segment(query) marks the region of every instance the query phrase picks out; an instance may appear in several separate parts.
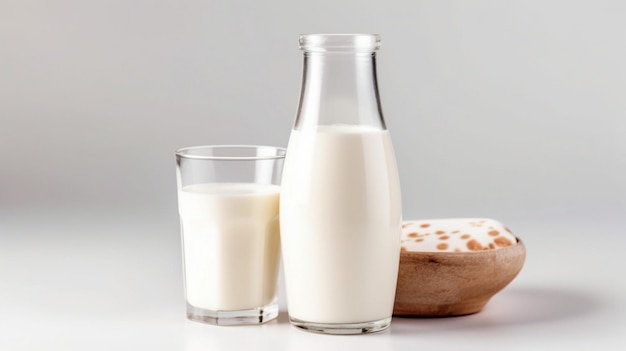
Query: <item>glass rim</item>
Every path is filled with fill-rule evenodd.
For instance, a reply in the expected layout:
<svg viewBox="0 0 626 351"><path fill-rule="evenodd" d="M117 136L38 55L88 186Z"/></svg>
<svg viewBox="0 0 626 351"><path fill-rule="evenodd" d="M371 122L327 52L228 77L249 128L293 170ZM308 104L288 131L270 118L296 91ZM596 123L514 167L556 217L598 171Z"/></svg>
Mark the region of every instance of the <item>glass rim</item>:
<svg viewBox="0 0 626 351"><path fill-rule="evenodd" d="M177 157L188 159L203 160L249 161L260 160L273 160L285 158L286 152L286 148L276 146L256 145L233 144L233 145L224 144L218 145L204 145L184 147L177 149L175 153ZM219 150L232 149L243 150L247 149L252 150L258 150L263 149L276 151L275 155L259 155L241 156L231 155L233 156L225 155L199 155L189 154L190 151L201 150L203 149L208 150Z"/></svg>
<svg viewBox="0 0 626 351"><path fill-rule="evenodd" d="M358 33L352 34L328 33L330 34L301 34L299 37L299 48L304 51L309 52L354 52L358 53L373 52L379 49L381 45L381 36L378 34L362 34Z"/></svg>

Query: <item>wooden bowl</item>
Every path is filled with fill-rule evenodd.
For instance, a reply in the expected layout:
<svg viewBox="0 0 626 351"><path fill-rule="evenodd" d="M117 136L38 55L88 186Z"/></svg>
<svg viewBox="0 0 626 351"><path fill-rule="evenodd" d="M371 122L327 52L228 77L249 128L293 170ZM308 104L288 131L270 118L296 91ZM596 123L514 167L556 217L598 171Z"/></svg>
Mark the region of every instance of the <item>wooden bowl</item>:
<svg viewBox="0 0 626 351"><path fill-rule="evenodd" d="M526 251L521 239L517 238L517 243L508 247L474 252L423 252L401 251L400 262L394 309L394 316L435 317L456 316L476 313L481 311L490 299L512 281L520 271L524 263Z"/></svg>

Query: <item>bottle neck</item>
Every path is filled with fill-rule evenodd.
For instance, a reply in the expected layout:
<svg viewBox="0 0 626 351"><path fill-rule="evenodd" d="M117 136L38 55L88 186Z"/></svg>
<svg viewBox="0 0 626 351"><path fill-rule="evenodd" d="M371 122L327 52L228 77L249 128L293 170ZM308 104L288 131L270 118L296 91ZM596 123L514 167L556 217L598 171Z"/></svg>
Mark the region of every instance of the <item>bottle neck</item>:
<svg viewBox="0 0 626 351"><path fill-rule="evenodd" d="M300 98L297 116L294 129L299 129L315 127L321 125L329 125L340 124L369 126L382 129L386 129L382 113L377 84L375 52L314 52L304 51L304 65Z"/></svg>

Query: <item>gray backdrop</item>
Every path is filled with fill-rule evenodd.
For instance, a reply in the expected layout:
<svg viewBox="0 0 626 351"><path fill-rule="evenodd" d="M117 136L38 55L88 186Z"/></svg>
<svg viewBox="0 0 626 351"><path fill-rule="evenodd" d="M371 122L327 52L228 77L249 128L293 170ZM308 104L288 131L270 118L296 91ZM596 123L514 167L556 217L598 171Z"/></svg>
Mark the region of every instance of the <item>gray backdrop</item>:
<svg viewBox="0 0 626 351"><path fill-rule="evenodd" d="M47 220L122 223L122 219L141 218L142 233L169 238L174 246L178 239L174 163L174 149L187 145L232 143L286 145L299 96L302 57L297 47L297 34L311 32L374 32L382 35L383 45L378 57L381 95L386 120L393 138L401 174L405 218L480 216L497 218L513 227L524 220L621 220L626 208L626 23L626 3L619 1L249 1L165 1L91 0L22 1L0 0L0 209L4 223L38 223L42 226L30 234L57 236L63 232L45 230ZM0 231L3 241L18 233L8 229ZM96 235L85 229L83 236Z"/></svg>
<svg viewBox="0 0 626 351"><path fill-rule="evenodd" d="M524 269L489 312L470 319L429 324L398 320L392 333L376 339L350 339L354 350L383 343L465 349L468 334L482 348L549 346L611 345L623 338L624 284L619 280L626 244L623 228L626 197L626 2L618 0L341 1L113 0L0 0L0 349L126 349L140 344L152 350L208 350L232 337L238 349L259 347L257 340L285 343L329 350L347 345L334 339L310 339L300 333L286 331L284 292L279 297L283 313L262 339L253 329L222 330L201 327L196 334L208 337L194 345L194 325L185 324L173 151L182 146L231 143L286 145L299 96L302 56L297 47L298 34L309 32L374 32L382 35L383 45L378 57L381 95L386 120L394 141L401 174L405 218L479 216L500 219L525 241L528 252ZM415 339L396 334L415 329ZM454 333L443 334L448 325Z"/></svg>

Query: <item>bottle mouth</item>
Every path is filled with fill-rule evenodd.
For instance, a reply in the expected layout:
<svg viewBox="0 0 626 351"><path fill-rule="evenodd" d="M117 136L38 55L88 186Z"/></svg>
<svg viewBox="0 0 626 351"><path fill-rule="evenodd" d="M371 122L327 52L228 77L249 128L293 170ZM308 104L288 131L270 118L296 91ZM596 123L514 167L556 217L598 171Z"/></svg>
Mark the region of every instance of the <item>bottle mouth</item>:
<svg viewBox="0 0 626 351"><path fill-rule="evenodd" d="M299 48L304 51L309 52L313 52L324 53L328 52L351 53L370 53L379 49L381 44L381 37L377 34L304 34L299 36Z"/></svg>

